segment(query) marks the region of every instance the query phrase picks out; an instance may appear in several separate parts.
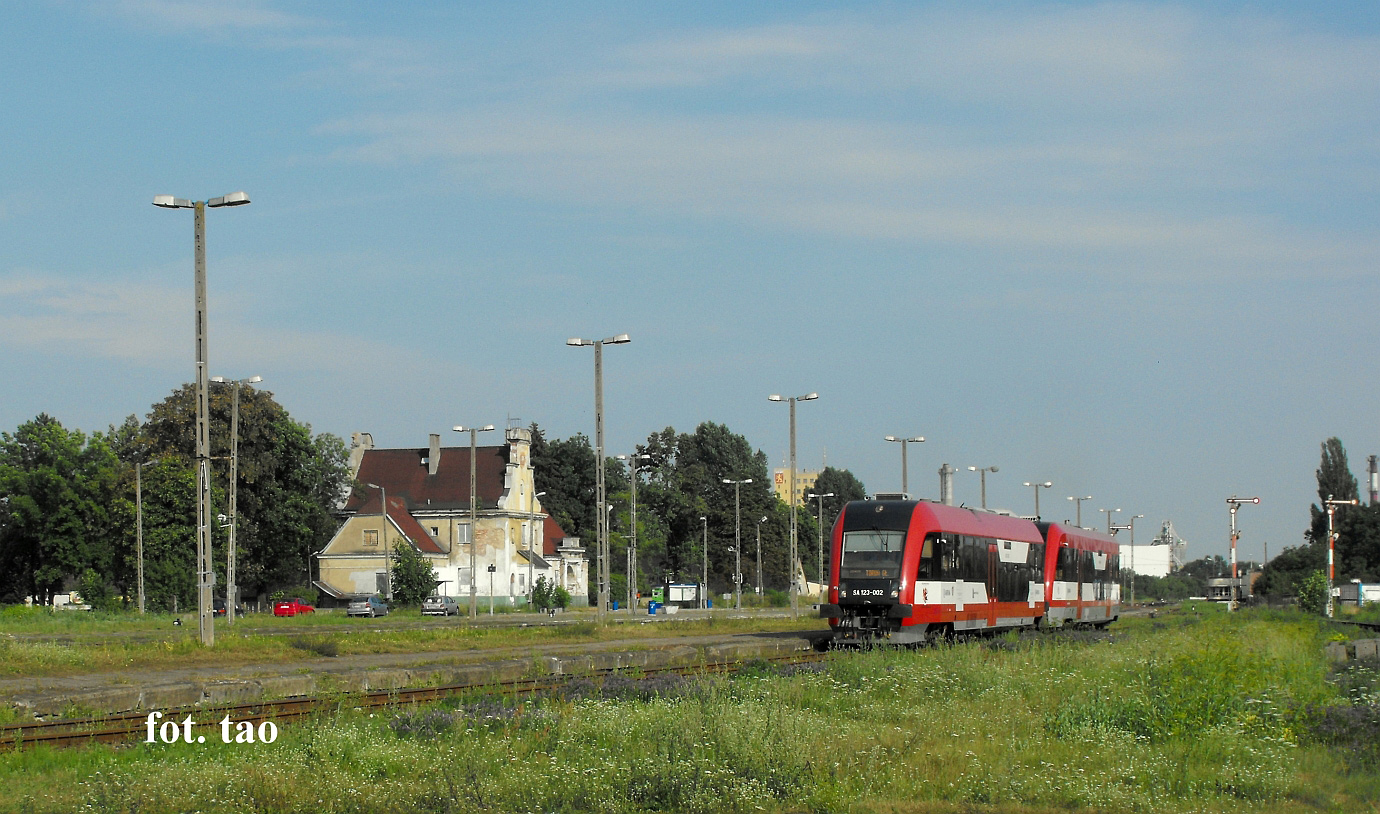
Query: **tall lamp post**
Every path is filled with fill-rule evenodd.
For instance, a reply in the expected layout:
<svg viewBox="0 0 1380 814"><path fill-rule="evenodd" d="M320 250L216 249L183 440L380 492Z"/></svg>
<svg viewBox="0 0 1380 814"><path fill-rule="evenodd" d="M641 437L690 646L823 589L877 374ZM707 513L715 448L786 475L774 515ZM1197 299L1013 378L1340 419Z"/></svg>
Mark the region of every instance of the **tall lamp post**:
<svg viewBox="0 0 1380 814"><path fill-rule="evenodd" d="M158 207L176 209L188 208L194 210L194 260L196 376L196 420L197 518L197 572L199 633L203 645L214 646L214 620L211 594L214 583L211 543L211 488L208 401L207 322L205 243L205 209L250 204L250 199L242 190L224 196L196 202L167 195L156 195L152 203Z"/></svg>
<svg viewBox="0 0 1380 814"><path fill-rule="evenodd" d="M780 402L785 401L789 402L789 470L788 491L791 513L790 528L788 573L790 602L792 611L792 618L798 618L799 610L798 587L796 576L796 571L798 560L798 544L797 535L798 523L795 479L796 471L796 402L818 399L818 393L813 392L803 396L784 398L778 394L773 394L768 397L769 401Z"/></svg>
<svg viewBox="0 0 1380 814"><path fill-rule="evenodd" d="M534 545L539 527L540 515L537 509L537 498L546 495L545 491L533 493L530 504L530 510L532 526L529 532L527 548L528 552L529 569L527 587L529 597L533 596L534 586ZM529 607L530 611L535 608ZM529 598L529 606L531 603Z"/></svg>
<svg viewBox="0 0 1380 814"><path fill-rule="evenodd" d="M824 526L823 499L827 497L834 497L836 493L825 493L821 494L811 493L806 497L817 499L818 510L817 515L818 539L817 551L818 557L818 577L821 587L821 594L825 593L825 581L823 547L823 530ZM820 601L824 601L823 595Z"/></svg>
<svg viewBox="0 0 1380 814"><path fill-rule="evenodd" d="M1228 610L1235 610L1237 602L1237 562L1236 551L1239 535L1235 521L1237 512L1242 505L1257 505L1261 502L1259 497L1239 498L1234 495L1228 499L1230 520L1230 555L1232 584L1230 590L1230 598L1228 604Z"/></svg>
<svg viewBox="0 0 1380 814"><path fill-rule="evenodd" d="M470 535L469 545L470 551L469 586L470 590L469 617L471 623L477 616L476 556L477 534L477 433L494 430L495 426L491 424L481 427L466 427L459 425L452 427L453 431L463 433L467 431L470 435Z"/></svg>
<svg viewBox="0 0 1380 814"><path fill-rule="evenodd" d="M986 500L985 477L988 472L994 473L999 471L997 466L984 467L968 466L969 471L975 471L980 473L981 493L981 508L986 509Z"/></svg>
<svg viewBox="0 0 1380 814"><path fill-rule="evenodd" d="M699 592L698 590L700 600L699 605L701 609L707 609L707 591L708 587L707 582L707 516L701 516L702 526L702 580Z"/></svg>
<svg viewBox="0 0 1380 814"><path fill-rule="evenodd" d="M1358 504L1358 499L1342 500L1334 500L1330 495L1325 502L1327 511L1328 523L1328 594L1326 612L1329 618L1334 616L1333 588L1335 581L1335 560L1334 555L1335 543L1337 535L1334 530L1334 514L1338 506L1354 506Z"/></svg>
<svg viewBox="0 0 1380 814"><path fill-rule="evenodd" d="M605 466L603 412L602 355L604 344L625 344L631 341L628 334L621 334L601 340L593 340L578 338L567 338L566 345L576 347L593 346L595 354L596 492L596 531L598 566L598 597L597 620L604 623L609 597L609 559L607 517L605 513Z"/></svg>
<svg viewBox="0 0 1380 814"><path fill-rule="evenodd" d="M1034 491L1035 513L1035 520L1040 520L1039 493L1040 488L1051 488L1053 484L1049 481L1044 482L1024 482L1023 486L1033 487Z"/></svg>
<svg viewBox="0 0 1380 814"><path fill-rule="evenodd" d="M741 528L740 489L741 485L753 483L752 478L739 480L723 479L722 483L735 485L735 570L734 577L735 599L735 609L741 609Z"/></svg>
<svg viewBox="0 0 1380 814"><path fill-rule="evenodd" d="M1070 496L1066 499L1076 502L1076 523L1078 528L1082 528L1081 523L1081 502L1085 500L1091 500L1093 496L1084 496L1080 497L1076 496Z"/></svg>
<svg viewBox="0 0 1380 814"><path fill-rule="evenodd" d="M907 449L908 443L914 442L918 443L926 441L923 436L907 437L900 437L888 435L884 439L889 442L897 442L901 444L902 470L902 492L909 497L908 484Z"/></svg>
<svg viewBox="0 0 1380 814"><path fill-rule="evenodd" d="M143 538L141 476L142 468L154 462L150 461L136 463L136 540L137 574L138 608L141 615L145 614L145 592Z"/></svg>
<svg viewBox="0 0 1380 814"><path fill-rule="evenodd" d="M386 491L385 487L372 483L364 483L365 486L379 490L381 499L381 519L380 542L383 549L385 567L383 592L391 602L392 594L391 567L391 554L388 539L389 518L386 497Z"/></svg>
<svg viewBox="0 0 1380 814"><path fill-rule="evenodd" d="M236 578L236 535L237 531L238 435L239 395L242 385L259 383L263 379L258 374L247 378L233 380L231 432L232 438L230 464L229 522L227 549L226 620L227 624L233 626L235 619L235 610L238 594ZM209 380L218 383L227 383L226 378L217 376Z"/></svg>
<svg viewBox="0 0 1380 814"><path fill-rule="evenodd" d="M1134 528L1136 519L1142 519L1146 516L1142 514L1133 515L1128 519L1127 528L1129 532L1129 537L1131 553L1130 564L1131 576L1130 593L1129 597L1130 605L1134 608L1135 590L1135 580L1136 574L1134 562L1135 556Z"/></svg>
<svg viewBox="0 0 1380 814"><path fill-rule="evenodd" d="M763 596L762 558L761 539L761 530L762 524L766 522L768 518L764 516L759 519L756 525L757 538L756 561L756 593L759 598Z"/></svg>
<svg viewBox="0 0 1380 814"><path fill-rule="evenodd" d="M634 453L630 456L618 455L617 459L629 461L630 491L630 529L627 567L628 581L628 607L631 613L637 610L637 573L638 569L637 556L637 491L638 475L641 460L651 460L651 455Z"/></svg>

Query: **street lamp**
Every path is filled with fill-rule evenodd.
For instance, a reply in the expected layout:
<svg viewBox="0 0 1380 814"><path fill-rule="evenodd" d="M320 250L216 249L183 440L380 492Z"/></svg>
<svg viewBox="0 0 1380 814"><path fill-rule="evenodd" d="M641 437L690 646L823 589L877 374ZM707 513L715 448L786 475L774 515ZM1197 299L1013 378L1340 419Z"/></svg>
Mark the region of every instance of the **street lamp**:
<svg viewBox="0 0 1380 814"><path fill-rule="evenodd" d="M1146 516L1142 514L1132 515L1128 520L1127 527L1129 535L1131 554L1130 563L1131 577L1129 601L1131 607L1134 607L1135 587L1135 582L1136 573L1134 565L1135 552L1134 533L1134 525L1136 519L1142 519Z"/></svg>
<svg viewBox="0 0 1380 814"><path fill-rule="evenodd" d="M1085 500L1091 500L1093 496L1086 496L1080 497L1074 496L1070 496L1066 499L1076 502L1076 526L1081 529L1081 502Z"/></svg>
<svg viewBox="0 0 1380 814"><path fill-rule="evenodd" d="M908 486L907 455L907 444L913 442L925 442L924 436L908 437L900 437L888 435L884 439L889 442L897 442L901 444L902 460L902 493L909 497Z"/></svg>
<svg viewBox="0 0 1380 814"><path fill-rule="evenodd" d="M1234 495L1228 499L1230 520L1230 547L1232 584L1230 588L1230 598L1228 604L1228 610L1235 610L1236 606L1237 582L1237 566L1236 549L1239 536L1235 522L1236 513L1242 505L1257 505L1261 502L1259 497L1245 498L1238 498Z"/></svg>
<svg viewBox="0 0 1380 814"><path fill-rule="evenodd" d="M379 489L381 497L381 519L382 523L380 533L385 563L384 580L384 593L391 602L392 596L391 567L391 554L388 542L388 530L389 520L386 496L386 489L382 486L372 483L364 483L367 487Z"/></svg>
<svg viewBox="0 0 1380 814"><path fill-rule="evenodd" d="M701 609L707 609L707 516L701 516L703 533L702 542L702 583L698 592L700 600L699 604Z"/></svg>
<svg viewBox="0 0 1380 814"><path fill-rule="evenodd" d="M1334 500L1330 494L1325 502L1327 511L1328 523L1328 595L1326 611L1329 618L1334 616L1334 605L1332 592L1335 579L1335 567L1334 552L1336 536L1333 523L1334 514L1338 506L1354 506L1358 504L1358 499L1342 500Z"/></svg>
<svg viewBox="0 0 1380 814"><path fill-rule="evenodd" d="M145 614L145 592L143 538L141 474L143 467L156 462L150 461L136 463L136 539L137 573L138 607L140 615Z"/></svg>
<svg viewBox="0 0 1380 814"><path fill-rule="evenodd" d="M1024 482L1023 486L1033 487L1034 491L1035 505L1035 518L1038 522L1040 518L1039 497L1039 488L1052 488L1052 482L1047 481L1045 482Z"/></svg>
<svg viewBox="0 0 1380 814"><path fill-rule="evenodd" d="M468 432L470 436L470 535L469 545L470 551L469 585L470 589L469 619L472 623L477 615L476 557L477 537L477 433L494 430L495 426L491 424L480 427L456 425L452 429L456 432Z"/></svg>
<svg viewBox="0 0 1380 814"><path fill-rule="evenodd" d="M595 354L596 490L596 537L598 564L598 597L597 620L601 623L605 621L605 614L609 599L609 557L607 520L604 509L606 501L605 492L605 470L603 410L602 356L604 344L625 344L631 341L628 334L621 334L601 340L591 340L579 338L570 338L565 341L567 345L576 347L593 346Z"/></svg>
<svg viewBox="0 0 1380 814"><path fill-rule="evenodd" d="M986 510L986 500L985 477L988 472L994 473L998 471L998 466L983 467L969 466L969 471L975 471L980 473L981 491L981 507Z"/></svg>
<svg viewBox="0 0 1380 814"><path fill-rule="evenodd" d="M651 460L651 455L635 453L631 456L617 455L618 460L627 460L629 464L630 486L630 528L627 569L628 579L628 606L631 613L637 610L637 573L638 569L637 554L637 492L638 474L641 460Z"/></svg>
<svg viewBox="0 0 1380 814"><path fill-rule="evenodd" d="M247 193L239 191L227 195L196 202L167 195L155 195L153 203L157 207L177 209L188 208L194 210L194 271L196 374L196 450L197 481L197 573L199 633L203 645L214 646L214 621L211 593L214 582L211 543L211 490L208 403L207 321L205 243L205 209L250 204Z"/></svg>
<svg viewBox="0 0 1380 814"><path fill-rule="evenodd" d="M817 516L818 538L818 577L821 587L821 601L824 601L825 589L823 547L823 536L824 520L822 500L826 497L834 497L835 493L827 493L819 494L811 493L807 497L817 499L818 511Z"/></svg>
<svg viewBox="0 0 1380 814"><path fill-rule="evenodd" d="M235 607L238 594L236 575L237 492L239 395L241 386L245 384L256 384L262 381L262 376L255 375L248 378L233 380L232 412L231 427L232 442L230 471L229 520L227 551L226 617L227 624L233 626L235 619ZM226 378L217 376L209 380L214 382L227 383Z"/></svg>
<svg viewBox="0 0 1380 814"><path fill-rule="evenodd" d="M796 573L798 554L797 532L798 526L795 479L796 469L796 402L814 400L818 398L818 393L813 392L803 396L785 398L775 393L768 397L769 401L780 402L785 401L789 402L789 426L790 430L789 453L789 471L788 492L791 511L788 572L790 600L793 618L798 618L799 606Z"/></svg>
<svg viewBox="0 0 1380 814"><path fill-rule="evenodd" d="M534 587L534 545L539 525L540 515L537 509L537 498L546 495L545 490L532 495L529 508L532 519L532 526L529 532L527 544L529 567L527 586L529 598L529 606L532 604L530 599L533 595Z"/></svg>
<svg viewBox="0 0 1380 814"><path fill-rule="evenodd" d="M1118 513L1122 511L1119 507L1114 509L1104 509L1098 510L1105 513L1107 517L1107 532L1109 535L1113 535L1113 528L1111 515L1114 513Z"/></svg>
<svg viewBox="0 0 1380 814"><path fill-rule="evenodd" d="M761 530L762 524L766 522L768 518L764 516L759 519L756 525L757 538L756 561L756 594L760 599L763 595L762 555L761 542Z"/></svg>
<svg viewBox="0 0 1380 814"><path fill-rule="evenodd" d="M734 576L735 596L735 609L741 609L741 523L740 500L740 485L753 483L752 478L739 480L723 479L723 484L732 484L735 488L735 572Z"/></svg>

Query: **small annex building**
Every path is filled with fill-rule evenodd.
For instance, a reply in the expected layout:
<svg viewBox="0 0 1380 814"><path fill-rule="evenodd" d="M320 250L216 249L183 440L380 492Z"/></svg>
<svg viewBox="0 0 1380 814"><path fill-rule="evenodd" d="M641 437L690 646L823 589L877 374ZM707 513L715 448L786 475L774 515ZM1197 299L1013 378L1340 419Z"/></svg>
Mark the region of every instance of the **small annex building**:
<svg viewBox="0 0 1380 814"><path fill-rule="evenodd" d="M470 447L441 447L439 434L431 434L427 448L375 449L369 433L354 433L350 454L351 476L359 484L340 510L342 525L318 555L316 588L338 602L385 592L386 553L404 539L431 562L438 580L437 592L457 597L466 608L470 592L472 551L475 564L474 584L481 608L487 607L492 596L496 605L528 604L533 583L544 576L569 590L574 604L587 603L588 565L579 538L569 537L542 508L535 491L530 452L530 429L508 428L503 445L475 448L476 523L471 519ZM387 494L386 524L381 498Z"/></svg>

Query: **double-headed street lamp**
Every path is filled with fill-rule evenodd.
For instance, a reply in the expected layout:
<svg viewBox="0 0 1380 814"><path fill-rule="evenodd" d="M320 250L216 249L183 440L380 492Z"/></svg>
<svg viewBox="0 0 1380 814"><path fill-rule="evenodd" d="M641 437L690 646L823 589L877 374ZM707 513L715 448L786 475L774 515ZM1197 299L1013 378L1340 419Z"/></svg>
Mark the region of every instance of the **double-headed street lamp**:
<svg viewBox="0 0 1380 814"><path fill-rule="evenodd" d="M1107 518L1106 525L1108 534L1113 535L1113 524L1111 515L1114 513L1118 513L1122 511L1119 507L1112 509L1103 509L1098 510L1105 513Z"/></svg>
<svg viewBox="0 0 1380 814"><path fill-rule="evenodd" d="M728 479L721 480L725 484L732 484L735 488L735 570L734 577L735 599L735 609L741 609L741 532L740 487L744 484L750 484L754 481L750 478L738 480Z"/></svg>
<svg viewBox="0 0 1380 814"><path fill-rule="evenodd" d="M1334 528L1334 514L1338 506L1354 506L1358 504L1358 499L1342 500L1335 500L1329 495L1325 502L1328 521L1328 595L1326 609L1327 617L1333 617L1334 613L1333 588L1335 580L1335 563L1334 554L1336 535Z"/></svg>
<svg viewBox="0 0 1380 814"><path fill-rule="evenodd" d="M784 398L778 394L773 394L768 397L769 401L789 403L789 428L790 432L789 447L789 465L788 498L791 510L788 572L790 600L793 618L798 618L799 611L798 588L796 573L798 558L797 531L798 527L796 489L795 485L796 465L796 402L814 400L818 398L818 393L813 392L803 396Z"/></svg>
<svg viewBox="0 0 1380 814"><path fill-rule="evenodd" d="M759 598L763 596L762 556L761 539L761 526L768 520L768 516L762 516L756 524L757 539L756 560L756 593Z"/></svg>
<svg viewBox="0 0 1380 814"><path fill-rule="evenodd" d="M913 442L919 443L925 441L924 436L906 437L900 437L888 435L884 439L889 442L897 442L901 444L902 462L902 492L909 497L908 484L907 451L907 444Z"/></svg>
<svg viewBox="0 0 1380 814"><path fill-rule="evenodd" d="M1076 521L1077 527L1081 529L1081 502L1085 500L1091 500L1093 496L1084 496L1080 497L1076 496L1068 496L1067 499L1076 502Z"/></svg>
<svg viewBox="0 0 1380 814"><path fill-rule="evenodd" d="M476 557L477 541L477 433L494 430L495 426L491 424L480 427L457 425L452 428L455 432L468 432L470 436L470 514L471 520L469 534L470 561L469 574L470 601L469 606L469 619L472 623L477 615Z"/></svg>
<svg viewBox="0 0 1380 814"><path fill-rule="evenodd" d="M232 413L231 425L232 445L231 451L227 559L226 600L226 624L233 626L235 619L235 607L238 595L236 576L237 487L239 394L241 386L247 384L256 384L262 381L262 376L255 375L247 378L233 380ZM227 383L226 378L217 376L209 380L214 382Z"/></svg>
<svg viewBox="0 0 1380 814"><path fill-rule="evenodd" d="M604 623L609 597L609 558L607 518L605 512L605 467L603 411L602 353L604 344L625 344L631 341L628 334L621 334L601 340L593 340L578 338L566 339L566 345L576 347L593 346L595 354L595 411L596 499L596 538L598 562L598 597L597 620Z"/></svg>
<svg viewBox="0 0 1380 814"><path fill-rule="evenodd" d="M1039 493L1040 488L1051 488L1053 484L1049 481L1044 482L1024 482L1023 486L1033 487L1034 491L1035 513L1035 518L1038 522L1040 518Z"/></svg>
<svg viewBox="0 0 1380 814"><path fill-rule="evenodd" d="M1142 514L1133 515L1128 519L1127 528L1129 532L1130 550L1131 556L1130 561L1131 579L1129 599L1131 607L1134 607L1135 589L1135 578L1136 574L1134 561L1135 557L1134 529L1135 519L1142 519L1146 516Z"/></svg>
<svg viewBox="0 0 1380 814"><path fill-rule="evenodd" d="M999 470L997 466L984 467L968 466L969 471L975 471L980 473L981 493L981 507L986 510L986 500L985 477L988 472L995 473Z"/></svg>
<svg viewBox="0 0 1380 814"><path fill-rule="evenodd" d="M818 578L821 586L822 602L827 596L825 589L823 546L823 531L824 527L823 504L823 499L827 497L834 497L836 493L825 493L821 494L811 493L806 497L817 499L818 510L817 515L818 539Z"/></svg>
<svg viewBox="0 0 1380 814"><path fill-rule="evenodd" d="M214 621L211 594L214 583L211 543L211 492L208 395L206 267L205 258L205 209L250 204L247 193L239 191L224 196L196 202L167 195L156 195L152 203L156 206L175 209L188 208L194 210L194 265L196 360L196 420L197 516L197 572L199 632L202 643L207 646L214 646Z"/></svg>

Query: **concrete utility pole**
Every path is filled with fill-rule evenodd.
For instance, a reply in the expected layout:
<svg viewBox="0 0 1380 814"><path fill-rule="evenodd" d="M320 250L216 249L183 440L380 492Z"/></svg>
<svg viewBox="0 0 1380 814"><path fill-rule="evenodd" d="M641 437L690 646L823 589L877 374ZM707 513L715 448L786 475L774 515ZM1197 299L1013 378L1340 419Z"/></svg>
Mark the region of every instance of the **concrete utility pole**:
<svg viewBox="0 0 1380 814"><path fill-rule="evenodd" d="M824 601L827 596L824 567L823 544L824 537L823 533L825 522L823 512L823 498L835 496L835 493L827 493L819 494L811 493L808 497L817 499L818 555L818 577L821 587L821 601Z"/></svg>
<svg viewBox="0 0 1380 814"><path fill-rule="evenodd" d="M617 459L629 461L630 493L630 528L627 562L628 586L628 606L630 613L636 611L638 594L637 586L638 574L637 549L637 495L638 475L641 460L651 460L651 455L635 453L629 456L618 455Z"/></svg>
<svg viewBox="0 0 1380 814"><path fill-rule="evenodd" d="M770 395L768 400L778 402L789 401L789 425L790 429L789 452L789 470L788 491L791 514L790 529L788 573L790 598L793 620L799 616L799 589L796 576L798 564L798 542L797 535L798 523L795 481L796 473L796 401L816 400L819 394L813 392L803 396L784 398L777 394Z"/></svg>
<svg viewBox="0 0 1380 814"><path fill-rule="evenodd" d="M753 483L752 478L739 480L723 479L723 483L735 485L735 570L734 577L735 599L735 609L741 609L741 514L740 491L741 485Z"/></svg>
<svg viewBox="0 0 1380 814"><path fill-rule="evenodd" d="M703 609L708 609L708 600L707 593L708 589L707 580L707 517L701 516L703 530L702 545L702 579L699 592L700 596L699 608Z"/></svg>
<svg viewBox="0 0 1380 814"><path fill-rule="evenodd" d="M227 556L226 605L226 624L233 626L235 620L238 591L236 579L236 548L238 517L237 510L239 397L241 385L254 384L262 381L262 376L255 375L247 378L233 381L231 432L230 481ZM211 377L211 381L224 384L228 381L222 377Z"/></svg>
<svg viewBox="0 0 1380 814"><path fill-rule="evenodd" d="M981 508L987 509L986 498L985 477L988 472L995 473L999 471L997 466L984 467L968 466L969 471L975 471L980 473L981 495Z"/></svg>
<svg viewBox="0 0 1380 814"><path fill-rule="evenodd" d="M477 617L477 591L476 578L477 560L476 556L477 536L477 432L493 431L496 427L491 424L481 427L466 427L458 425L451 428L456 432L468 432L470 436L470 539L469 543L470 551L469 585L470 589L469 618L472 622Z"/></svg>
<svg viewBox="0 0 1380 814"><path fill-rule="evenodd" d="M383 549L384 561L384 580L382 592L391 600L391 556L388 541L388 534L389 518L386 497L386 489L382 486L366 482L365 486L379 490L381 499L381 519L380 542Z"/></svg>
<svg viewBox="0 0 1380 814"><path fill-rule="evenodd" d="M136 464L136 540L137 574L138 608L140 615L145 614L146 604L145 595L143 536L141 473L143 467L154 462L147 461Z"/></svg>
<svg viewBox="0 0 1380 814"><path fill-rule="evenodd" d="M212 597L215 575L212 559L211 475L210 470L208 393L206 265L205 254L205 209L249 204L250 200L242 190L221 197L195 202L170 195L156 195L153 201L154 206L176 209L187 208L194 210L194 272L196 375L195 387L196 415L197 537L197 578L199 634L202 645L214 646L214 621Z"/></svg>
<svg viewBox="0 0 1380 814"><path fill-rule="evenodd" d="M756 560L756 593L758 597L763 597L763 592L762 559L761 536L761 525L766 522L768 518L764 515L756 524L757 539Z"/></svg>

